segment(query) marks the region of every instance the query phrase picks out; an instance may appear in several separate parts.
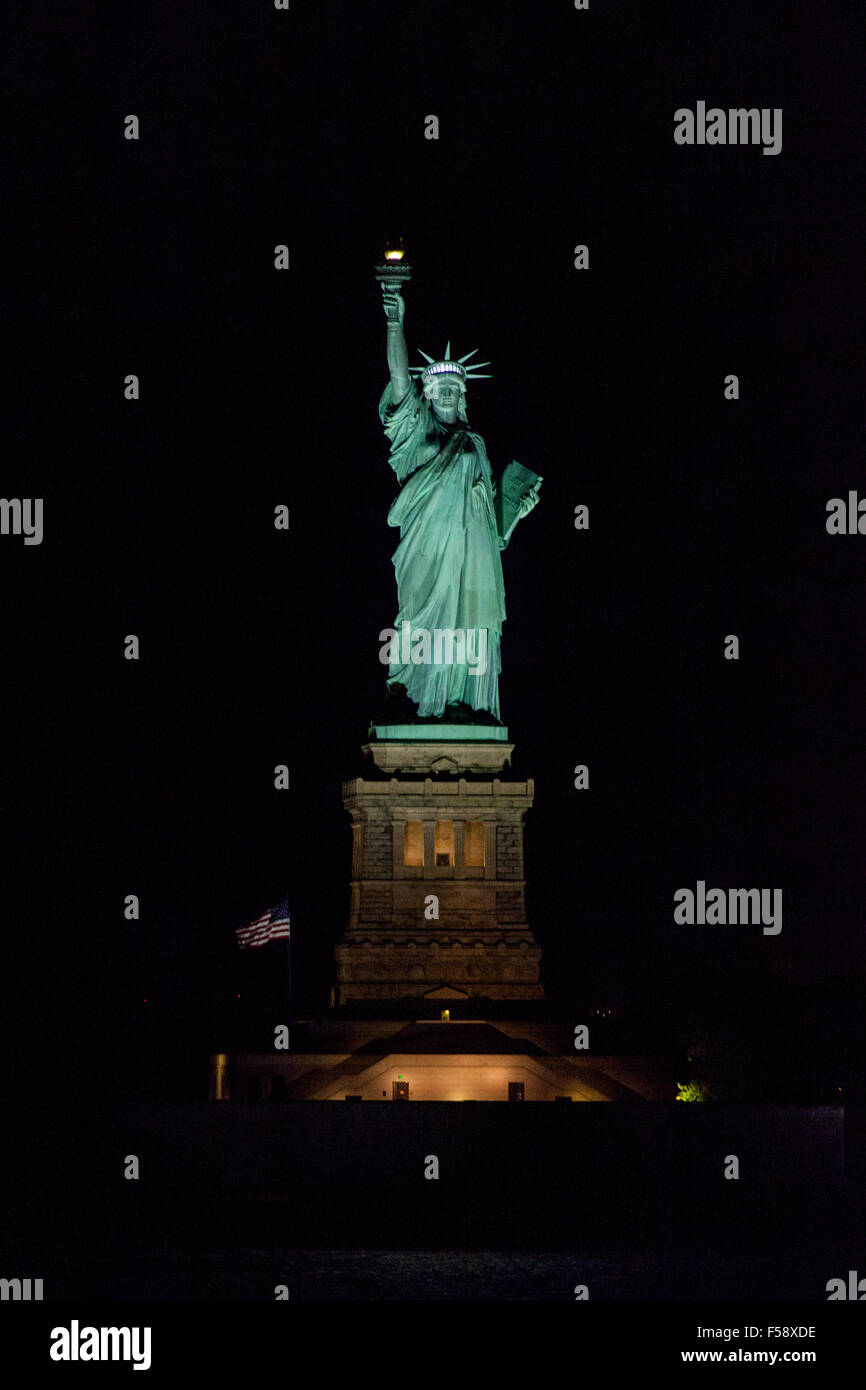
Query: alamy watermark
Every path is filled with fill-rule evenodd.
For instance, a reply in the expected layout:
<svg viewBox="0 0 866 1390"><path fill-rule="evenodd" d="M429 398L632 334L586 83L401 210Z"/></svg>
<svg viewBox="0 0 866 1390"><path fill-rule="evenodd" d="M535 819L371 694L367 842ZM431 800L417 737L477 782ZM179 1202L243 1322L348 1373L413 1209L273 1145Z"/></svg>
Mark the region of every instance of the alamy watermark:
<svg viewBox="0 0 866 1390"><path fill-rule="evenodd" d="M43 1279L0 1278L0 1301L41 1301L43 1297Z"/></svg>
<svg viewBox="0 0 866 1390"><path fill-rule="evenodd" d="M148 1327L103 1327L87 1326L81 1327L77 1319L72 1319L69 1327L61 1326L54 1327L51 1332L50 1358L55 1361L132 1361L134 1371L147 1370L151 1367L151 1345L152 1329Z"/></svg>
<svg viewBox="0 0 866 1390"><path fill-rule="evenodd" d="M25 545L38 545L42 543L43 535L43 498L18 498L0 498L0 535L23 535Z"/></svg>
<svg viewBox="0 0 866 1390"><path fill-rule="evenodd" d="M486 673L488 633L486 628L437 628L432 631L403 620L400 625L400 632L393 628L382 629L379 634L380 647L379 661L387 666L428 665L458 665L470 667L469 674L476 678Z"/></svg>
<svg viewBox="0 0 866 1390"><path fill-rule="evenodd" d="M707 108L706 101L698 100L695 112L688 108L678 108L674 114L674 141L680 145L730 145L763 144L763 155L777 155L782 150L782 108Z"/></svg>
<svg viewBox="0 0 866 1390"><path fill-rule="evenodd" d="M688 888L680 888L674 892L674 921L679 924L716 925L763 924L763 935L778 935L782 928L782 889L707 888L704 880L698 880L695 892Z"/></svg>
<svg viewBox="0 0 866 1390"><path fill-rule="evenodd" d="M843 1278L831 1278L825 1286L829 1301L866 1301L866 1278L859 1278L857 1270L848 1270L847 1284Z"/></svg>

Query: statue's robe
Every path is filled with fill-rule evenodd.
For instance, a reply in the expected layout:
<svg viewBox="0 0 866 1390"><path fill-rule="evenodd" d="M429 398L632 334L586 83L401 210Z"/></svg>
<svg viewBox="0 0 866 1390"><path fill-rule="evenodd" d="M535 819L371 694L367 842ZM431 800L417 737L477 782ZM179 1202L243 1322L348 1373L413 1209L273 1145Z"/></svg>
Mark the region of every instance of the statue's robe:
<svg viewBox="0 0 866 1390"><path fill-rule="evenodd" d="M399 638L404 621L433 635L436 629L486 632L486 672L476 676L470 663L401 664L402 653L393 649L387 685L403 684L422 717L443 715L446 705L461 703L499 717L500 640L505 614L504 584L492 490L492 476L483 438L458 419L453 425L440 422L414 381L402 401L394 405L390 381L380 399L379 414L391 445L389 461L402 488L388 515L388 525L400 528L401 540L393 556L398 590L399 611L395 626ZM480 651L476 635L474 652Z"/></svg>

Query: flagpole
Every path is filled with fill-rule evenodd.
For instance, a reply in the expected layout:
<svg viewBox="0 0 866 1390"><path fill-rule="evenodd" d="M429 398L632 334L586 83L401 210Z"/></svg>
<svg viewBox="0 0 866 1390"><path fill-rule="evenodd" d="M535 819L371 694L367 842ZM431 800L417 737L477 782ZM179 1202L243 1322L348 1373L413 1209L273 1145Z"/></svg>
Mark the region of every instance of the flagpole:
<svg viewBox="0 0 866 1390"><path fill-rule="evenodd" d="M291 1023L292 989L291 956L292 945L291 922L291 909L288 914L290 919L289 934L286 940L286 960L287 982L288 1016Z"/></svg>

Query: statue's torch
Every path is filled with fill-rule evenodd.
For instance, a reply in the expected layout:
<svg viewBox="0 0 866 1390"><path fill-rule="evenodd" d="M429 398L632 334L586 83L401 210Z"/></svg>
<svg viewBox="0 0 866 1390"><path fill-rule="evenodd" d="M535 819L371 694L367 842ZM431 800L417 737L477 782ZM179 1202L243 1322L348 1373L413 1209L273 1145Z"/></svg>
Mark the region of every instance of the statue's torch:
<svg viewBox="0 0 866 1390"><path fill-rule="evenodd" d="M411 267L405 257L405 251L401 237L395 242L388 243L385 248L383 261L375 266L375 278L381 284L383 288L392 291L399 291L411 278Z"/></svg>

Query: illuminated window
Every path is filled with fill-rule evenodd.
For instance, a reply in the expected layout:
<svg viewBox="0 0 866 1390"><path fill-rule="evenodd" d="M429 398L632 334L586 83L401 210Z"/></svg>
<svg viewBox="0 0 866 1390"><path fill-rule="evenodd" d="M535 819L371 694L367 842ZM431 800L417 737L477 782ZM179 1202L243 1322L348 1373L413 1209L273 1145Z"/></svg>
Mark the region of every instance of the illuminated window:
<svg viewBox="0 0 866 1390"><path fill-rule="evenodd" d="M483 822L467 822L465 828L465 865L471 867L483 867L485 863L485 828Z"/></svg>
<svg viewBox="0 0 866 1390"><path fill-rule="evenodd" d="M453 822L440 822L435 822L434 842L435 862L436 866L454 866L454 829Z"/></svg>
<svg viewBox="0 0 866 1390"><path fill-rule="evenodd" d="M424 866L424 848L423 823L419 821L405 822L404 829L403 866Z"/></svg>

